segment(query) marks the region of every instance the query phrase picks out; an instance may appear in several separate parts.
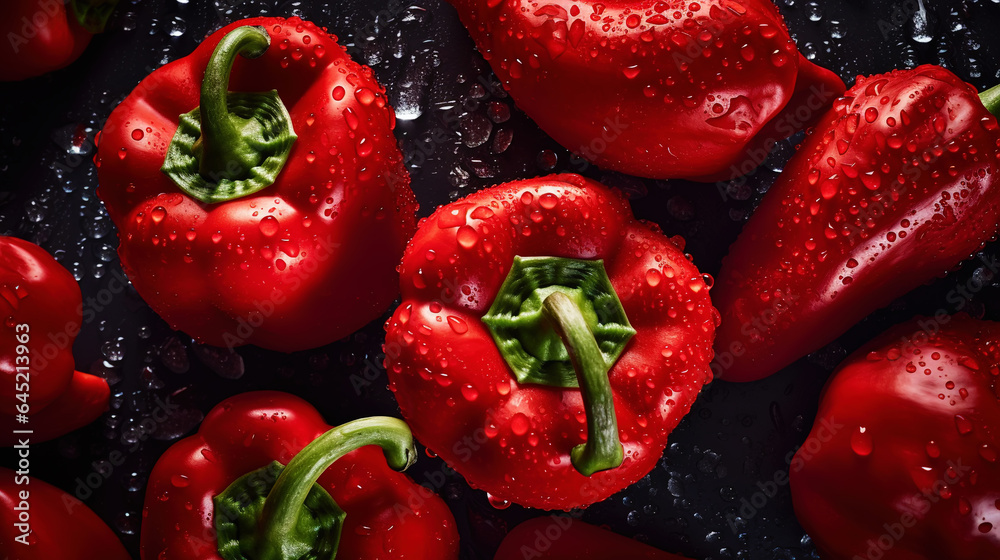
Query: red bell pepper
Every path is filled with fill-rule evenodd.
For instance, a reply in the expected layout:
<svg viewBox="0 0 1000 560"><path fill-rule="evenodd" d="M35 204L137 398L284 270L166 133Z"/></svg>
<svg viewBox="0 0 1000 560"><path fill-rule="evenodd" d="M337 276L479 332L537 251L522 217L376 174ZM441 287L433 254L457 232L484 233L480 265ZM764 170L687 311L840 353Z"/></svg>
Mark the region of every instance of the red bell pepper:
<svg viewBox="0 0 1000 560"><path fill-rule="evenodd" d="M42 442L75 430L94 421L108 408L110 392L107 382L99 377L75 371L72 350L73 341L80 330L82 318L82 300L80 288L72 275L44 250L34 244L12 237L0 237L0 317L4 318L0 328L0 446L12 446L21 441Z"/></svg>
<svg viewBox="0 0 1000 560"><path fill-rule="evenodd" d="M989 110L974 88L941 67L925 66L860 79L820 122L764 198L724 260L714 300L724 315L716 343L716 373L727 380L746 381L763 378L835 339L868 314L918 286L946 273L996 235L1000 211L999 151L1000 129L990 111L999 108L996 89L983 94Z"/></svg>
<svg viewBox="0 0 1000 560"><path fill-rule="evenodd" d="M99 194L119 230L121 262L133 285L150 306L173 326L206 343L230 347L248 343L284 352L320 346L344 337L379 316L397 295L397 261L415 227L416 204L393 133L395 117L370 69L353 62L333 36L312 24L298 19L258 18L236 22L209 36L191 55L156 70L110 115L99 140Z"/></svg>
<svg viewBox="0 0 1000 560"><path fill-rule="evenodd" d="M3 0L0 4L0 35L3 39L0 49L0 81L17 81L37 76L66 67L80 56L95 33L100 33L118 0Z"/></svg>
<svg viewBox="0 0 1000 560"><path fill-rule="evenodd" d="M687 560L679 556L658 550L647 545L569 517L553 516L533 518L520 524L506 536L493 560L615 560L622 558L641 560Z"/></svg>
<svg viewBox="0 0 1000 560"><path fill-rule="evenodd" d="M522 110L564 147L603 167L643 177L706 180L728 179L746 174L761 164L775 143L812 124L845 89L838 76L811 63L798 52L779 12L770 0L708 0L683 4L646 0L577 2L565 0L535 3L519 0L449 0L500 80Z"/></svg>
<svg viewBox="0 0 1000 560"><path fill-rule="evenodd" d="M198 433L175 444L161 457L151 473L146 499L140 546L143 560L236 559L266 560L308 558L383 560L457 560L458 538L453 517L444 502L401 473L417 459L412 435L403 421L385 417L364 418L331 429L311 405L292 395L276 392L251 392L232 397L219 404L208 414Z"/></svg>
<svg viewBox="0 0 1000 560"><path fill-rule="evenodd" d="M892 329L852 355L837 369L824 391L811 436L795 456L791 465L791 490L796 515L825 560L974 560L1000 557L1000 388L1000 323L975 320L965 315L942 315L918 319Z"/></svg>
<svg viewBox="0 0 1000 560"><path fill-rule="evenodd" d="M59 489L25 473L0 468L0 551L10 560L130 560L130 556L112 530L92 511L80 501Z"/></svg>
<svg viewBox="0 0 1000 560"><path fill-rule="evenodd" d="M385 362L396 399L418 438L475 486L490 493L495 503L512 502L545 509L569 509L601 500L641 478L658 463L669 434L688 411L702 386L710 380L711 345L719 314L711 305L705 278L683 253L684 240L664 236L656 226L636 221L624 197L595 182L576 175L555 175L492 187L440 208L423 223L407 248L400 268L403 302L387 324Z"/></svg>

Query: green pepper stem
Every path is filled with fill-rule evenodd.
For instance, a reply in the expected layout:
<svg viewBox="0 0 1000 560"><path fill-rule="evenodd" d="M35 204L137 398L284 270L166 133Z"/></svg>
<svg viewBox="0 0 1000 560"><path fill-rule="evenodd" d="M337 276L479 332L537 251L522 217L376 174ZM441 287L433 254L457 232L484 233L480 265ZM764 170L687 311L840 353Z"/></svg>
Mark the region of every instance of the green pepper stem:
<svg viewBox="0 0 1000 560"><path fill-rule="evenodd" d="M69 4L72 12L77 22L90 33L95 34L103 31L118 1L119 0L69 0Z"/></svg>
<svg viewBox="0 0 1000 560"><path fill-rule="evenodd" d="M261 538L258 543L263 550L258 551L257 559L289 559L298 557L290 549L293 545L286 536L294 533L303 507L310 490L322 474L335 462L346 454L364 446L377 445L382 448L389 467L402 472L415 462L417 455L412 433L406 423L399 419L388 417L371 417L353 421L332 429L320 436L300 451L283 470L268 495L263 507L260 520Z"/></svg>
<svg viewBox="0 0 1000 560"><path fill-rule="evenodd" d="M571 459L574 466L583 476L590 476L597 472L618 467L623 462L624 452L619 436L612 391L608 375L609 367L586 320L576 303L564 293L557 291L547 296L543 303L543 312L561 338L570 356L578 377L588 424L588 441L571 449Z"/></svg>
<svg viewBox="0 0 1000 560"><path fill-rule="evenodd" d="M1000 117L1000 84L992 88L982 92L979 95L984 105L989 112L994 115Z"/></svg>
<svg viewBox="0 0 1000 560"><path fill-rule="evenodd" d="M250 128L260 129L260 123L253 119L243 119L231 113L227 105L229 81L233 64L239 53L250 59L260 57L270 45L270 37L262 26L244 26L235 29L224 36L213 51L206 68L202 84L200 102L201 126L201 136L195 144L194 150L199 156L199 171L202 176L215 182L224 179L236 179L244 176L261 161L261 152L250 145L248 138L259 136L259 132Z"/></svg>

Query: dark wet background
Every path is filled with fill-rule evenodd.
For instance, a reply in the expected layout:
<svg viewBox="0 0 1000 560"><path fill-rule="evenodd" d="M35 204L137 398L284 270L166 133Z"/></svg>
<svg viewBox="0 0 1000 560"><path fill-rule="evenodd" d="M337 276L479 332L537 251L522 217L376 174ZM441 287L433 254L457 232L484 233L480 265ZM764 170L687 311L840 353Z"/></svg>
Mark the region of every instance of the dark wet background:
<svg viewBox="0 0 1000 560"><path fill-rule="evenodd" d="M146 478L157 458L173 442L194 430L205 412L227 396L258 389L281 389L307 398L334 424L364 415L398 413L380 365L381 318L343 342L288 356L249 347L232 354L194 344L185 335L171 331L130 289L115 294L120 277L115 230L94 194L93 137L115 105L150 71L191 51L203 36L229 22L252 15L301 16L330 28L358 60L370 65L388 90L399 119L397 135L409 160L422 216L440 204L489 184L556 171L579 171L625 190L633 199L637 216L658 222L668 234L682 234L701 269L714 274L741 224L794 150L785 142L753 177L724 189L679 181L647 181L582 166L536 128L493 83L493 77L449 6L440 0L407 2L228 0L123 0L108 29L70 69L23 83L0 85L0 232L40 243L77 276L97 318L84 326L74 348L78 369L105 376L113 386L112 410L92 426L33 449L33 474L79 496L113 527L136 557ZM740 508L778 471L786 469L785 456L806 438L825 377L847 353L890 325L916 314L958 310L946 294L976 276L989 278L989 273L972 261L958 271L872 315L837 342L764 381L741 386L717 381L706 390L674 435L660 465L641 482L583 513L584 519L693 558L793 559L817 557L809 539L794 519L787 486L757 511ZM855 76L925 63L941 63L982 89L1000 82L1000 0L825 0L777 0L802 51L852 84ZM458 476L441 477L442 462L425 457L409 472L417 481L434 486L451 505L462 531L464 559L489 559L506 530L536 511L491 508L484 493L469 489ZM976 316L1000 318L996 286L988 284L964 308ZM181 408L160 425L148 418L166 396ZM127 456L123 466L101 465L115 449ZM99 472L111 473L92 490L82 482L100 480ZM12 454L4 452L0 464L13 465ZM457 127L445 113L461 114Z"/></svg>

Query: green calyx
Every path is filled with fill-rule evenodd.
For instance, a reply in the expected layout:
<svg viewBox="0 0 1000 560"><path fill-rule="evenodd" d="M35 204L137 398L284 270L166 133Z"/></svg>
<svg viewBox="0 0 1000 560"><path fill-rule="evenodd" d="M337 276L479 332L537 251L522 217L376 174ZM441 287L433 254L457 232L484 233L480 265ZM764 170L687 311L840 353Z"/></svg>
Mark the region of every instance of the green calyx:
<svg viewBox="0 0 1000 560"><path fill-rule="evenodd" d="M290 115L276 91L258 93L228 92L228 84L233 63L239 54L251 59L261 56L270 45L270 37L260 26L242 26L226 34L216 47L208 63L202 85L200 107L180 116L178 128L168 148L161 170L170 177L181 190L196 199L206 203L224 202L252 194L273 184L287 161L296 138Z"/></svg>
<svg viewBox="0 0 1000 560"><path fill-rule="evenodd" d="M994 115L1000 117L1000 85L999 85L980 93L980 98L988 111Z"/></svg>
<svg viewBox="0 0 1000 560"><path fill-rule="evenodd" d="M416 450L411 432L403 421L387 417L370 417L350 422L326 432L303 449L285 467L277 462L240 477L214 499L214 513L219 555L225 560L333 560L336 556L345 515L327 491L315 483L328 467L348 453L366 445L380 445L390 467L400 471L406 470L416 459Z"/></svg>
<svg viewBox="0 0 1000 560"><path fill-rule="evenodd" d="M117 4L119 0L69 0L71 10L79 24L90 33L94 34L103 32L108 20Z"/></svg>
<svg viewBox="0 0 1000 560"><path fill-rule="evenodd" d="M585 476L617 467L623 462L624 452L620 439L608 372L635 333L601 262L552 257L516 258L489 311L483 318L507 363L520 383L566 388L579 387L583 397L588 433L587 443L576 446L570 453L573 466Z"/></svg>
<svg viewBox="0 0 1000 560"><path fill-rule="evenodd" d="M269 494L286 466L275 462L270 465L242 476L214 499L214 515L217 534L219 555L226 560L244 560L256 557L255 552L264 548L258 522ZM298 558L331 558L335 555L346 515L327 492L318 485L312 485L304 501L299 520L293 529L294 533L288 537L289 542L299 543L302 548L308 547L307 553Z"/></svg>
<svg viewBox="0 0 1000 560"><path fill-rule="evenodd" d="M635 332L629 323L619 299L600 260L590 261L553 257L515 257L514 262L491 307L483 318L501 352L519 382L560 387L579 387L578 377L566 345L550 321L545 318L542 307L546 297L558 291L572 299L584 317L607 364L614 364Z"/></svg>

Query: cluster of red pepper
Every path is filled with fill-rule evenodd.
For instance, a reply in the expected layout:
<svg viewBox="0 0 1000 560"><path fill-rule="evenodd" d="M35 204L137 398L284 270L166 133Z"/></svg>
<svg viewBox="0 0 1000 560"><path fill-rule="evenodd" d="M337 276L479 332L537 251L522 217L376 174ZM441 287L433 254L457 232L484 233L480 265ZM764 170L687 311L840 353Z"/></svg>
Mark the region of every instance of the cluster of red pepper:
<svg viewBox="0 0 1000 560"><path fill-rule="evenodd" d="M496 502L567 511L602 500L647 475L659 461L669 436L713 375L735 382L761 379L830 342L872 311L954 267L997 234L999 221L1000 90L981 94L943 68L926 66L858 80L852 89L799 54L776 8L767 0L707 0L685 6L576 3L527 8L518 1L453 0L478 47L521 108L564 146L580 152L612 122L624 121L620 136L592 159L607 168L654 178L726 179L750 172L777 140L815 126L729 251L715 289L685 253L685 242L635 218L623 195L575 174L508 182L441 207L417 226L415 199L392 132L396 122L382 86L324 30L300 19L258 18L232 23L208 37L192 54L152 72L110 115L98 143L99 194L119 230L121 263L139 294L171 325L210 345L252 344L285 352L318 347L348 335L379 316L401 292L403 300L386 325L385 366L404 418L369 417L332 428L305 402L284 393L252 392L227 399L208 414L199 432L170 448L151 473L142 533L142 556L149 559L458 558L456 523L441 498L407 502L416 484L400 472L415 461L415 437ZM1000 483L996 426L1000 420L1000 326L946 313L893 330L846 360L828 384L818 418L846 425L791 476L796 513L826 559L845 559L876 549L886 559L995 557L1000 549ZM74 371L70 345L81 324L80 292L72 277L41 249L18 239L0 238L0 303L8 313L0 355L0 407L47 439L86 425L108 405L104 380ZM496 558L677 558L567 518L537 519L512 531ZM68 64L90 37L75 26L108 17L105 1L78 2L48 17L57 28L31 57L15 50L3 79L20 79ZM81 537L112 557L126 556L110 531L81 504ZM32 536L36 557L91 557L92 549L72 551L47 531ZM21 490L5 485L0 490L15 528ZM42 5L29 0L4 5L16 17ZM43 485L37 493L49 508L61 493ZM63 524L65 515L55 510L46 520ZM32 383L30 400L17 386Z"/></svg>

